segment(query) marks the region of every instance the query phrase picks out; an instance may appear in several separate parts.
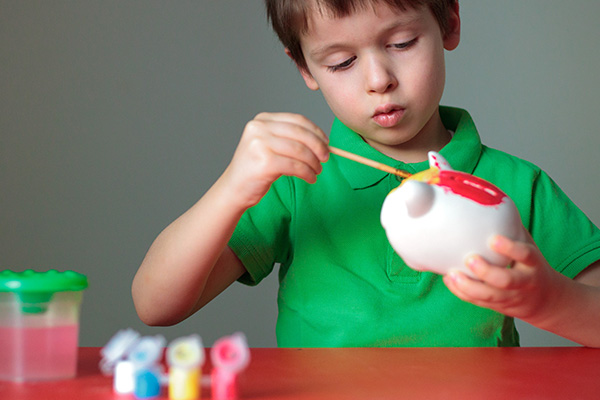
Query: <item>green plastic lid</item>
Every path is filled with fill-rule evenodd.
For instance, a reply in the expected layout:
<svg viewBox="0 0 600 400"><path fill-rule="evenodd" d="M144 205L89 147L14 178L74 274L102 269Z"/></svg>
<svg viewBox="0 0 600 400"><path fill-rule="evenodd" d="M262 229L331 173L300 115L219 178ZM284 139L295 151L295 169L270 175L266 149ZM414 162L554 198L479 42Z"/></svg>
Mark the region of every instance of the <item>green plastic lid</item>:
<svg viewBox="0 0 600 400"><path fill-rule="evenodd" d="M31 270L27 270L20 272L16 272L9 270L0 271L0 292L13 292L18 296L22 303L31 304L31 306L23 306L23 312L34 313L43 312L46 308L39 303L48 303L55 292L74 291L81 291L88 287L87 277L77 272L71 271L60 272L56 270L51 270L44 272L38 272Z"/></svg>

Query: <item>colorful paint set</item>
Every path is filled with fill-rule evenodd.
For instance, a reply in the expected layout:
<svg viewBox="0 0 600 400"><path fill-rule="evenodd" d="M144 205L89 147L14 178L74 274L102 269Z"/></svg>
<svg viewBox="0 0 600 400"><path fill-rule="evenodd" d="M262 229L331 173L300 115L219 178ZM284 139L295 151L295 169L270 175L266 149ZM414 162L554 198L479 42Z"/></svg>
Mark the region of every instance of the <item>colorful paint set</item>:
<svg viewBox="0 0 600 400"><path fill-rule="evenodd" d="M205 361L205 349L199 335L193 335L179 338L171 342L166 350L166 361L168 372L164 370L163 359L165 340L161 335L142 337L132 329L118 331L101 351L102 359L99 366L105 375L113 375L113 390L119 394L132 394L139 399L150 399L160 396L162 387L167 386L169 398L173 400L192 400L201 398L201 387L205 385L211 388L212 400L234 400L238 398L237 381L238 374L248 366L250 355L246 339L242 332L220 338L209 351L212 367L210 376L202 378L202 367Z"/></svg>

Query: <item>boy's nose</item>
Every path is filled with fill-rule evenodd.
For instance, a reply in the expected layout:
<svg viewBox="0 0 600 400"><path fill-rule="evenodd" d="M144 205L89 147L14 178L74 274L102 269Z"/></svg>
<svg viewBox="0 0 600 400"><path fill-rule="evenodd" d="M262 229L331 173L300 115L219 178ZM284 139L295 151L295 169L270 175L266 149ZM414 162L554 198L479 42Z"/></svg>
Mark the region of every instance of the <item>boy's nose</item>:
<svg viewBox="0 0 600 400"><path fill-rule="evenodd" d="M397 87L398 85L398 81L394 72L390 65L381 57L373 56L368 61L366 64L366 69L365 73L366 79L366 90L371 93L384 93Z"/></svg>

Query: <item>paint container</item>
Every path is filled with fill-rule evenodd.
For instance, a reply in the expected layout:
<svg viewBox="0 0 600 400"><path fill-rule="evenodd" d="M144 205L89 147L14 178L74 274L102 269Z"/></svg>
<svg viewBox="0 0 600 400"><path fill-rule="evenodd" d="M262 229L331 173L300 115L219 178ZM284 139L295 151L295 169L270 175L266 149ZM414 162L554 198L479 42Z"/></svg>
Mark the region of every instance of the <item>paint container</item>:
<svg viewBox="0 0 600 400"><path fill-rule="evenodd" d="M80 307L82 299L82 292L88 285L87 277L72 271L59 272L54 270L39 273L32 270L20 272L5 270L0 272L0 379L20 382L46 380L53 380L73 378L76 374Z"/></svg>

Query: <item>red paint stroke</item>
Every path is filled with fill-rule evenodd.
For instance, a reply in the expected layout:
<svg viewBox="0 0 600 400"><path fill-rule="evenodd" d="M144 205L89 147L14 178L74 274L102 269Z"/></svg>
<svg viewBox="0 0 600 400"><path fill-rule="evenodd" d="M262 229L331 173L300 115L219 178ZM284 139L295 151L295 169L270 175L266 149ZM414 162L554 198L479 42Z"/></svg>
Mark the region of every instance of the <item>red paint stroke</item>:
<svg viewBox="0 0 600 400"><path fill-rule="evenodd" d="M482 179L469 174L457 171L441 170L439 176L440 181L438 185L456 194L474 201L485 206L495 206L501 204L503 200L507 195L494 185Z"/></svg>

